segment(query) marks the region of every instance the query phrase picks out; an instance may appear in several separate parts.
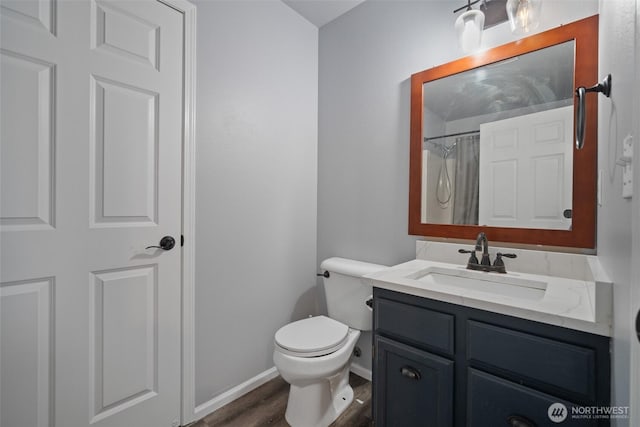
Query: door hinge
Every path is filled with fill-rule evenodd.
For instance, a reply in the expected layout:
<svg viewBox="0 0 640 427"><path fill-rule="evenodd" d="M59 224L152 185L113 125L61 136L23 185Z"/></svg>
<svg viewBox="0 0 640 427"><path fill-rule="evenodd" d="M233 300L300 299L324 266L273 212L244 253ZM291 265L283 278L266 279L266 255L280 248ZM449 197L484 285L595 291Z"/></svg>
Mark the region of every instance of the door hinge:
<svg viewBox="0 0 640 427"><path fill-rule="evenodd" d="M184 235L181 235L181 247L185 246L184 245Z"/></svg>

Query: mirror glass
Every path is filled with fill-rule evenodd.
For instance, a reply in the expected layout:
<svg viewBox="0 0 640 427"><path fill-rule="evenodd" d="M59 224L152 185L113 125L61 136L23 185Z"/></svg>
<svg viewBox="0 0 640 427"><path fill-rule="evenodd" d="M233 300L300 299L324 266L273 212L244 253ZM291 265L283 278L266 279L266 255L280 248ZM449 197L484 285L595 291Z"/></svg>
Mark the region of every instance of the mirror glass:
<svg viewBox="0 0 640 427"><path fill-rule="evenodd" d="M421 221L425 223L556 229L571 229L573 158L573 93L575 40L566 42L424 83L423 88L423 155Z"/></svg>
<svg viewBox="0 0 640 427"><path fill-rule="evenodd" d="M411 112L409 198L409 234L442 238L473 239L483 230L491 241L595 249L597 169L597 95L588 95L586 101L585 145L583 149L575 149L575 89L581 86L590 87L598 82L598 15L539 33L416 73L411 76Z"/></svg>

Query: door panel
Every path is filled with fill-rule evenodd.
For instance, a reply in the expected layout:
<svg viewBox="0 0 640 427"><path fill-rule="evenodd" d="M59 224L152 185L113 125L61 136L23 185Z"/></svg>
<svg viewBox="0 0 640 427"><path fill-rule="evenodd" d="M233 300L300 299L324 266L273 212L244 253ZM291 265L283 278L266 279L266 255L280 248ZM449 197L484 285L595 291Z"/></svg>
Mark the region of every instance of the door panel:
<svg viewBox="0 0 640 427"><path fill-rule="evenodd" d="M492 162L489 181L492 187L490 218L494 221L512 221L516 225L518 213L517 211L518 191L518 160L511 160L496 161ZM485 224L485 219L480 219L479 224ZM480 212L485 212L482 206ZM480 187L485 183L481 181Z"/></svg>
<svg viewBox="0 0 640 427"><path fill-rule="evenodd" d="M103 49L131 60L137 61L142 64L149 65L158 70L159 65L158 56L160 27L125 9L120 9L103 2L99 3L94 1L92 5L92 17L93 21L92 30L92 48Z"/></svg>
<svg viewBox="0 0 640 427"><path fill-rule="evenodd" d="M27 426L42 427L52 425L53 396L51 390L53 374L52 370L53 328L52 308L53 278L43 278L16 282L3 283L0 289L0 348L12 351L3 351L0 363L0 375L3 383L13 385L8 394L3 386L1 399L0 416L0 426Z"/></svg>
<svg viewBox="0 0 640 427"><path fill-rule="evenodd" d="M1 13L17 21L32 27L35 31L46 31L55 35L55 22L56 2L53 0L34 0L30 1L18 0L5 0L0 7L2 9Z"/></svg>
<svg viewBox="0 0 640 427"><path fill-rule="evenodd" d="M158 120L158 102L159 94L113 81L106 80L92 76L92 104L95 113L92 119L93 128L91 146L93 150L94 166L92 173L92 197L95 201L92 225L140 225L145 222L155 224L158 206L157 200L158 172L157 168L158 140L157 128Z"/></svg>
<svg viewBox="0 0 640 427"><path fill-rule="evenodd" d="M157 363L158 358L157 327L158 320L157 297L157 275L156 266L141 266L127 269L97 272L92 274L91 300L94 301L90 322L92 365L90 371L93 415L92 422L157 395L158 378Z"/></svg>
<svg viewBox="0 0 640 427"><path fill-rule="evenodd" d="M181 201L183 18L180 13L158 1L51 1L3 2L0 11L2 110L0 205L1 252L0 295L2 322L0 341L0 368L3 374L0 386L0 409L2 426L169 426L180 419L180 325L181 255L179 246L169 251L144 248L158 243L163 235L179 237L181 230Z"/></svg>
<svg viewBox="0 0 640 427"><path fill-rule="evenodd" d="M2 49L0 53L0 71L2 85L0 90L2 94L0 107L2 111L0 127L2 141L0 183L0 226L2 230L11 229L23 230L48 228L53 225L54 153L54 141L52 115L55 109L54 84L54 68L52 64ZM20 98L19 104L15 100Z"/></svg>

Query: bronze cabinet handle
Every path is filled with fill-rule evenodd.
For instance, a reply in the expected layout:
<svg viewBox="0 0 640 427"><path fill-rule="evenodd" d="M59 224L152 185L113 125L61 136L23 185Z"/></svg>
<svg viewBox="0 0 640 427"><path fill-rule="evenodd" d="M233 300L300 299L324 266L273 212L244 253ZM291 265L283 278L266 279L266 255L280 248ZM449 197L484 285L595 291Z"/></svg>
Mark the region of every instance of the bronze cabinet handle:
<svg viewBox="0 0 640 427"><path fill-rule="evenodd" d="M410 379L416 380L420 380L421 379L421 375L419 371L409 366L405 366L400 369L401 374L406 377Z"/></svg>

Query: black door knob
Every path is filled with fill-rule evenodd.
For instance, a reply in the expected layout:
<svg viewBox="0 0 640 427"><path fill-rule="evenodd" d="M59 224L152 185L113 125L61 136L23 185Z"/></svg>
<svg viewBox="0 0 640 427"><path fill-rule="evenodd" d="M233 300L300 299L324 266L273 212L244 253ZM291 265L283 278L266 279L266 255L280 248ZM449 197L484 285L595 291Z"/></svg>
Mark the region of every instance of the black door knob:
<svg viewBox="0 0 640 427"><path fill-rule="evenodd" d="M169 236L164 236L160 241L158 246L154 245L150 246L148 246L144 249L157 248L169 251L175 246L175 240L173 237Z"/></svg>

